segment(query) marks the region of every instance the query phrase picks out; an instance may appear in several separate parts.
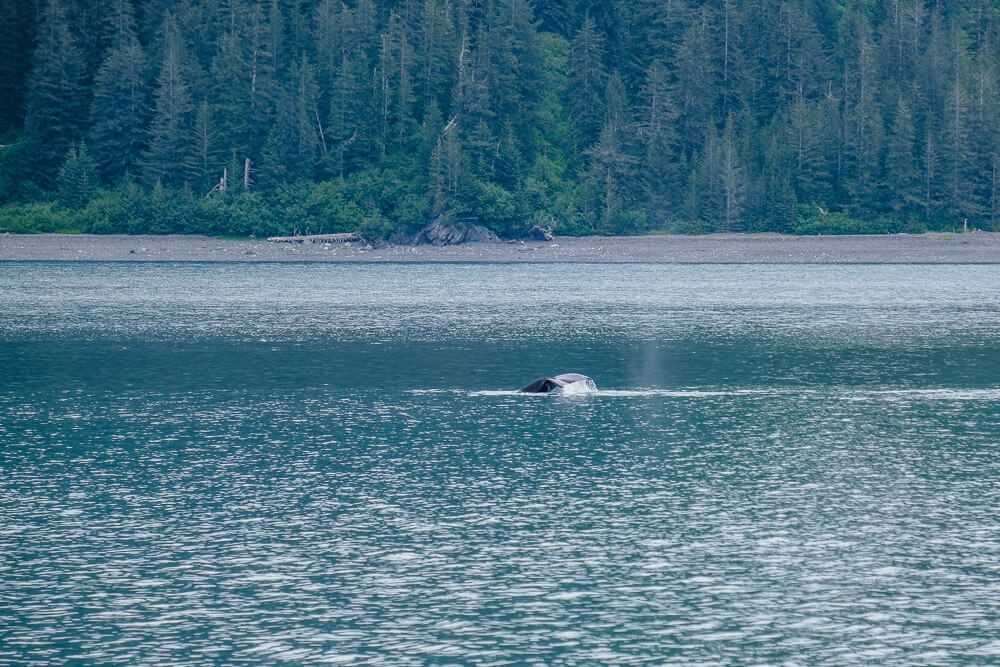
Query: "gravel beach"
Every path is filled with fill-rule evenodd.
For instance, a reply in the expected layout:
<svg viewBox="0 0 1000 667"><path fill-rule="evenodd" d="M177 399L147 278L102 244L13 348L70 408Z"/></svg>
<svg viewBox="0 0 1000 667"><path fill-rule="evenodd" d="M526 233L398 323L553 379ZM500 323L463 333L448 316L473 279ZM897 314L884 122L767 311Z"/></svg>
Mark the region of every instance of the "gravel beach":
<svg viewBox="0 0 1000 667"><path fill-rule="evenodd" d="M0 234L0 261L46 260L53 261L157 261L460 262L721 263L1000 263L1000 233L975 232L966 234L795 237L771 234L718 234L699 236L589 237L577 238L561 237L552 242L477 243L446 247L424 246L389 246L373 249L362 244L274 243L263 240L233 240L199 236L154 236L37 234L33 235Z"/></svg>

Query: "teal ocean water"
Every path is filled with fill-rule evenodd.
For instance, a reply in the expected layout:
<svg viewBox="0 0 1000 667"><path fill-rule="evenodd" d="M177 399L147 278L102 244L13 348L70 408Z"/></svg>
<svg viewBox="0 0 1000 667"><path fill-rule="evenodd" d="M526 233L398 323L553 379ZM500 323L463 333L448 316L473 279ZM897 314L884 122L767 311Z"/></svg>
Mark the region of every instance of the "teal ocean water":
<svg viewBox="0 0 1000 667"><path fill-rule="evenodd" d="M0 263L0 664L637 664L983 664L1000 662L1000 274L994 266L383 265ZM509 392L539 376L569 371L591 374L602 391L583 396L522 396Z"/></svg>

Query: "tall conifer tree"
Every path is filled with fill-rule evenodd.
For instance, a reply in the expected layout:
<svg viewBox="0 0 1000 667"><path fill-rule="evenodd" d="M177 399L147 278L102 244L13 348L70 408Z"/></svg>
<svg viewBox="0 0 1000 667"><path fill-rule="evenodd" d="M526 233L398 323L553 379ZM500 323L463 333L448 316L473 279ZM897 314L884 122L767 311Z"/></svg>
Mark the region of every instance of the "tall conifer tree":
<svg viewBox="0 0 1000 667"><path fill-rule="evenodd" d="M102 177L109 181L120 177L135 166L145 145L145 129L149 114L149 93L147 81L147 65L144 51L138 40L132 8L129 0L114 0L105 23L109 32L111 43L105 59L98 70L94 82L94 94L91 110L91 140Z"/></svg>
<svg viewBox="0 0 1000 667"><path fill-rule="evenodd" d="M573 39L570 58L569 91L569 100L568 107L574 130L574 137L577 149L582 150L592 145L598 138L602 129L605 114L603 97L606 89L607 73L604 61L605 54L604 39L588 16Z"/></svg>
<svg viewBox="0 0 1000 667"><path fill-rule="evenodd" d="M147 140L148 148L143 157L143 167L146 180L151 183L178 184L185 182L190 175L193 142L192 119L193 109L187 80L185 74L185 47L175 19L168 12L163 24L163 58L156 84L155 108Z"/></svg>
<svg viewBox="0 0 1000 667"><path fill-rule="evenodd" d="M82 132L85 124L87 95L84 57L70 28L65 0L49 0L42 14L27 95L27 108L25 128L31 146L32 170L44 183L51 183L53 170L60 164Z"/></svg>

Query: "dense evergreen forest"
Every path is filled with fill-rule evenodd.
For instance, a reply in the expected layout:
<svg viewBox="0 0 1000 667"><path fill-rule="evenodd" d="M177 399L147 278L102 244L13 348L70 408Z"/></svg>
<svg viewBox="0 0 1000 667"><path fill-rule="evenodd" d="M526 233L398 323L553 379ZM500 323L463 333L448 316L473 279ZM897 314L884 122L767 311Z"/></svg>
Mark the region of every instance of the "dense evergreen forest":
<svg viewBox="0 0 1000 667"><path fill-rule="evenodd" d="M360 230L374 237L416 230L436 216L480 223L511 237L537 225L565 233L635 233L649 230L827 232L1000 228L1000 7L995 0L310 0L0 0L0 228L133 232L192 232L253 234Z"/></svg>

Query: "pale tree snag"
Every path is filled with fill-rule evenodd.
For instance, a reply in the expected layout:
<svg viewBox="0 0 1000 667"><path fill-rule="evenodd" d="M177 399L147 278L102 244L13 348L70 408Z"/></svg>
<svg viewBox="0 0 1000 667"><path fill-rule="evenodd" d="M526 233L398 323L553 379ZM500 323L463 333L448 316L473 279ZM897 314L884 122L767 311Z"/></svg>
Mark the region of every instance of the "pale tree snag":
<svg viewBox="0 0 1000 667"><path fill-rule="evenodd" d="M318 109L314 109L314 114L316 119L318 132L320 140L324 158L328 157L328 149L322 124L320 117L318 113Z"/></svg>
<svg viewBox="0 0 1000 667"><path fill-rule="evenodd" d="M213 193L218 192L225 194L228 186L228 168L224 168L223 173L218 183L205 195L205 199L208 199Z"/></svg>

